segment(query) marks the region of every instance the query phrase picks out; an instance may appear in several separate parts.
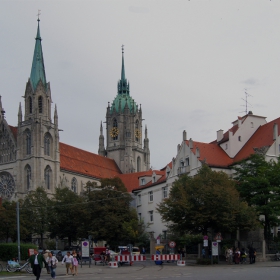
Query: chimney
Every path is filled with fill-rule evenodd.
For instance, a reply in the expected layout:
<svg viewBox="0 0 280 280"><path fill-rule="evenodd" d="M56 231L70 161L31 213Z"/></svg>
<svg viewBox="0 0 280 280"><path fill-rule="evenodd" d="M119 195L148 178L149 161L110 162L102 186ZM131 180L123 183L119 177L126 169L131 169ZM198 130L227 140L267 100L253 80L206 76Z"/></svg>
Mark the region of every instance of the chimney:
<svg viewBox="0 0 280 280"><path fill-rule="evenodd" d="M192 149L193 149L193 142L192 138L190 138L189 143L189 148Z"/></svg>
<svg viewBox="0 0 280 280"><path fill-rule="evenodd" d="M221 129L217 131L217 142L220 142L223 138L223 130Z"/></svg>
<svg viewBox="0 0 280 280"><path fill-rule="evenodd" d="M186 141L187 137L186 131L184 129L183 134L183 141Z"/></svg>
<svg viewBox="0 0 280 280"><path fill-rule="evenodd" d="M276 123L274 123L273 130L273 140L276 140L278 136L278 124Z"/></svg>

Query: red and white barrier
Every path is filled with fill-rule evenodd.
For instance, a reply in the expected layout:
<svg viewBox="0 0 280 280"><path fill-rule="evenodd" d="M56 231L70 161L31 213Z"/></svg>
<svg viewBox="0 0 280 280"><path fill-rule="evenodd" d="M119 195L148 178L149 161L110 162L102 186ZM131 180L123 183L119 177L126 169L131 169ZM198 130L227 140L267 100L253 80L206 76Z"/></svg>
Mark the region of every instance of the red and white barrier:
<svg viewBox="0 0 280 280"><path fill-rule="evenodd" d="M119 255L115 256L115 261L120 262L130 262L130 255Z"/></svg>
<svg viewBox="0 0 280 280"><path fill-rule="evenodd" d="M164 254L160 255L154 254L156 255L152 255L152 260L155 261L167 261L180 260L180 254Z"/></svg>
<svg viewBox="0 0 280 280"><path fill-rule="evenodd" d="M146 261L146 256L142 255L132 255L132 256L131 260L134 261Z"/></svg>
<svg viewBox="0 0 280 280"><path fill-rule="evenodd" d="M118 262L116 261L112 261L110 262L109 263L109 267L112 268L118 268Z"/></svg>
<svg viewBox="0 0 280 280"><path fill-rule="evenodd" d="M186 265L186 261L184 260L178 260L177 262L177 266L185 266Z"/></svg>

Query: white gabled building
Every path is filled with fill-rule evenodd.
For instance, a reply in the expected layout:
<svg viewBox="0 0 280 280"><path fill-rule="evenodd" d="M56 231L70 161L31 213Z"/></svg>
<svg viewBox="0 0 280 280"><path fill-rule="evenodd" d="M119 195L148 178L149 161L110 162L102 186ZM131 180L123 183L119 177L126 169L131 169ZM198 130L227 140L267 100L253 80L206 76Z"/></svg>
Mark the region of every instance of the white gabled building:
<svg viewBox="0 0 280 280"><path fill-rule="evenodd" d="M160 234L164 240L166 235L167 229L167 224L162 222L160 214L156 211L157 205L167 197L174 181L182 174L187 174L193 177L197 172L204 162L213 170L222 171L231 176L233 172L231 166L247 158L254 153L261 153L265 154L267 160L279 158L280 147L280 143L278 126L280 125L280 118L274 120L268 123L266 122L265 117L257 116L250 112L243 117L239 117L232 123L232 127L224 133L221 129L217 131L217 139L209 143L198 142L191 139L187 140L187 134L184 130L182 143L177 145L177 154L167 166L160 171L153 171L153 175L150 176L148 181L146 176L139 176L139 185L131 191L135 194L137 201L137 211L139 216L143 219L146 224L150 222L149 232L153 232L156 239ZM164 176L160 177L158 172L164 172Z"/></svg>

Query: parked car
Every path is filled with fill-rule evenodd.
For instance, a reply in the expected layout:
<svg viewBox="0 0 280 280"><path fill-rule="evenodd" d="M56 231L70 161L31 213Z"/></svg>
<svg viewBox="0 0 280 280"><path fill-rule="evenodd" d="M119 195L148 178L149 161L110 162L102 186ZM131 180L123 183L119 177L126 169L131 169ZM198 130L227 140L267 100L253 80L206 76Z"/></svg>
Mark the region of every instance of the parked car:
<svg viewBox="0 0 280 280"><path fill-rule="evenodd" d="M57 253L61 251L59 250L51 250L52 255L56 257Z"/></svg>
<svg viewBox="0 0 280 280"><path fill-rule="evenodd" d="M134 255L138 255L140 254L140 250L139 247L132 247L132 254ZM126 246L118 246L119 250L120 250L119 253L120 255L122 251L127 251L128 249L128 247Z"/></svg>

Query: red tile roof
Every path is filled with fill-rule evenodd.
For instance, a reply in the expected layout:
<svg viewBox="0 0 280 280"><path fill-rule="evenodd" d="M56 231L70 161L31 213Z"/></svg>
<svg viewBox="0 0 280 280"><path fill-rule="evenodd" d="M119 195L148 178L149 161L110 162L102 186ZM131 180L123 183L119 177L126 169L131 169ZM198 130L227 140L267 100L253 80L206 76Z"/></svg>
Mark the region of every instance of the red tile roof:
<svg viewBox="0 0 280 280"><path fill-rule="evenodd" d="M278 124L278 128L280 129L280 118L275 119L270 122L264 125L260 126L257 130L246 143L243 147L237 154L234 159L234 162L238 162L249 157L250 155L254 153L254 149L252 148L260 148L265 146L269 146L269 147L274 143L273 136L273 129L274 123ZM279 135L279 130L278 132L278 137Z"/></svg>
<svg viewBox="0 0 280 280"><path fill-rule="evenodd" d="M198 147L200 152L200 156L198 159L201 161L206 160L206 162L209 166L214 167L220 167L225 168L229 166L232 162L232 160L227 154L219 145L213 143L207 144L209 143L205 143L193 141L193 147L192 151L195 155L196 153L196 148ZM185 140L186 144L189 145L189 140Z"/></svg>
<svg viewBox="0 0 280 280"><path fill-rule="evenodd" d="M14 127L10 125L9 126L13 135L16 140L17 138L17 127Z"/></svg>
<svg viewBox="0 0 280 280"><path fill-rule="evenodd" d="M59 144L60 148L60 168L71 172L75 172L92 177L97 178L112 178L115 176L120 174L121 172L118 167L114 160L86 151L80 149L60 142Z"/></svg>

